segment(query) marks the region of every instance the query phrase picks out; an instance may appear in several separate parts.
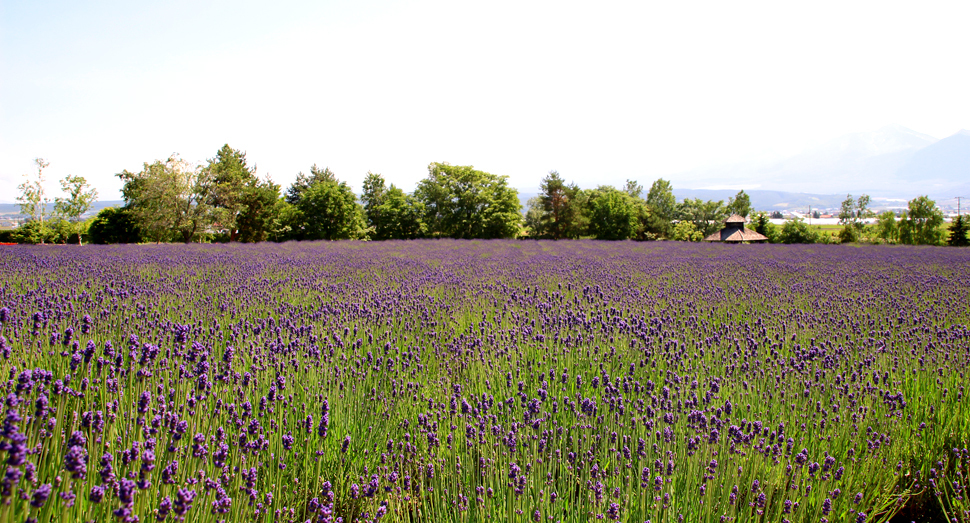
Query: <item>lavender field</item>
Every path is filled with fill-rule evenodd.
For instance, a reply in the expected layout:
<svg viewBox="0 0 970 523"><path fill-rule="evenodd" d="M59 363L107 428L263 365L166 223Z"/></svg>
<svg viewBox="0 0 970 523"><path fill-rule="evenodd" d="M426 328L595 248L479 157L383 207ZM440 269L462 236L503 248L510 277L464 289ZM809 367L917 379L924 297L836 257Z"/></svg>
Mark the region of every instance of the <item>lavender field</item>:
<svg viewBox="0 0 970 523"><path fill-rule="evenodd" d="M0 247L0 375L4 381L0 522L47 521L325 522L342 521L651 521L878 522L893 519L970 521L970 411L965 390L970 359L970 253L967 249L602 242L420 241L412 242L162 246Z"/></svg>

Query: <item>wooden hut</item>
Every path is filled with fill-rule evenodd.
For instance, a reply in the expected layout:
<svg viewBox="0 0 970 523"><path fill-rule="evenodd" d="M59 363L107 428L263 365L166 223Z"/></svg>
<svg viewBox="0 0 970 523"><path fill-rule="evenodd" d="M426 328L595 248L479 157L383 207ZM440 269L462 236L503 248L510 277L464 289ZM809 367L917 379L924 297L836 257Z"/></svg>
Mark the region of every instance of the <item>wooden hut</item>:
<svg viewBox="0 0 970 523"><path fill-rule="evenodd" d="M767 237L755 231L746 228L744 218L736 214L729 217L726 221L723 229L704 238L704 241L715 242L740 243L748 242L751 243L763 243L767 241Z"/></svg>

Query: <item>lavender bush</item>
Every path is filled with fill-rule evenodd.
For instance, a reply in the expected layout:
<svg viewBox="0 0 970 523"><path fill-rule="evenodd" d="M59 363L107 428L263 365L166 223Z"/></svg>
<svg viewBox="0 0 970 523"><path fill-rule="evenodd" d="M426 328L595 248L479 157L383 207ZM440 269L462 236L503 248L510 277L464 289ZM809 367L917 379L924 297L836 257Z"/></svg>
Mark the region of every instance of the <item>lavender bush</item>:
<svg viewBox="0 0 970 523"><path fill-rule="evenodd" d="M970 470L970 411L965 394L970 353L970 255L964 250L755 245L742 247L660 243L419 241L411 242L204 246L6 247L0 250L0 375L5 380L0 438L0 521L273 521L669 521L882 522L916 501L931 501L953 521L970 521L966 487Z"/></svg>

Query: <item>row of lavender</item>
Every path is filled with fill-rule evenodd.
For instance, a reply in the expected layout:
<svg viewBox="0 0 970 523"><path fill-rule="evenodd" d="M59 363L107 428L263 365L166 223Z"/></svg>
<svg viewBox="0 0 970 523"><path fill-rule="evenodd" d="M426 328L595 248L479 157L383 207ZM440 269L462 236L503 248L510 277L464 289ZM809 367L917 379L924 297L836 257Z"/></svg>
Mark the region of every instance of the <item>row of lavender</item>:
<svg viewBox="0 0 970 523"><path fill-rule="evenodd" d="M590 521L882 521L915 502L930 503L955 521L970 521L966 497L970 412L964 390L970 355L970 254L942 249L651 244L429 241L404 243L320 243L246 246L11 247L0 251L0 359L4 384L0 521Z"/></svg>

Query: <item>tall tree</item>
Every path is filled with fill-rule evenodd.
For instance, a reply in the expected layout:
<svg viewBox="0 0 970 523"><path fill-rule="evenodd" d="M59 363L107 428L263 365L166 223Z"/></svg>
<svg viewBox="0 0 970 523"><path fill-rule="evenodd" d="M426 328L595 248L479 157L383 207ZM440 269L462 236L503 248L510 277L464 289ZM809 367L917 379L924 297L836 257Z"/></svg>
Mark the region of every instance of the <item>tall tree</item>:
<svg viewBox="0 0 970 523"><path fill-rule="evenodd" d="M212 208L209 203L211 183L207 177L208 171L192 165L173 154L164 162L157 160L150 164L144 162L142 171L135 173L125 170L116 175L124 182L122 194L135 222L146 236L157 243L175 237L187 243L204 233L213 220Z"/></svg>
<svg viewBox="0 0 970 523"><path fill-rule="evenodd" d="M385 229L385 223L381 215L381 206L384 204L387 191L386 180L378 173L373 173L368 171L363 183L363 188L361 199L368 227L376 231L379 229ZM379 237L381 235L376 235L373 239L388 239Z"/></svg>
<svg viewBox="0 0 970 523"><path fill-rule="evenodd" d="M236 217L237 240L244 242L258 242L267 240L281 228L280 217L284 203L280 198L280 185L272 182L268 177L264 180L254 179L249 181L242 192L241 210Z"/></svg>
<svg viewBox="0 0 970 523"><path fill-rule="evenodd" d="M953 220L949 229L949 234L948 245L953 246L961 247L970 245L970 239L968 239L968 232L970 232L970 221L964 215L958 215Z"/></svg>
<svg viewBox="0 0 970 523"><path fill-rule="evenodd" d="M60 181L63 192L67 194L66 198L56 197L55 202L55 213L69 223L69 232L77 237L78 244L82 244L83 222L80 217L88 211L97 199L98 194L96 189L90 187L84 177L69 175Z"/></svg>
<svg viewBox="0 0 970 523"><path fill-rule="evenodd" d="M31 180L30 175L25 174L26 181L17 186L21 192L17 199L21 209L21 214L29 216L31 221L36 222L32 227L37 230L31 237L35 236L39 243L44 243L46 237L44 220L47 212L46 207L49 201L44 188L45 177L43 172L50 164L41 158L35 158L37 173L35 178Z"/></svg>
<svg viewBox="0 0 970 523"><path fill-rule="evenodd" d="M407 194L401 189L392 184L382 196L382 202L377 210L380 218L377 226L374 231L375 239L383 240L388 239L411 239L420 238L426 235L426 228L423 222L424 210L423 203L417 200L413 195Z"/></svg>
<svg viewBox="0 0 970 523"><path fill-rule="evenodd" d="M471 166L455 166L445 163L431 163L429 167L429 176L420 181L414 197L425 205L425 223L433 236L460 238L510 238L518 235L522 219L517 191L509 186L507 177L476 170Z"/></svg>
<svg viewBox="0 0 970 523"><path fill-rule="evenodd" d="M769 242L774 242L776 239L775 225L770 221L769 213L761 211L755 214L752 220L752 224L755 231L764 236L767 237Z"/></svg>
<svg viewBox="0 0 970 523"><path fill-rule="evenodd" d="M537 223L533 225L533 234L538 237L547 238L556 240L564 238L578 238L582 231L580 226L582 209L577 200L581 190L574 184L567 184L557 172L553 170L540 182L540 194L538 198L539 207Z"/></svg>
<svg viewBox="0 0 970 523"><path fill-rule="evenodd" d="M229 241L238 241L240 232L237 221L246 210L246 202L254 197L248 193L254 190L259 190L259 182L255 174L256 168L247 166L246 153L232 148L226 143L217 153L215 158L209 159L203 176L207 178L211 185L209 189L210 202L215 218L223 228L229 231Z"/></svg>
<svg viewBox="0 0 970 523"><path fill-rule="evenodd" d="M339 181L329 169L319 170L314 164L309 177L299 174L297 179L287 192L287 198L293 200L296 212L292 216L291 234L295 239L312 240L328 240L357 239L363 237L366 228L363 210L351 188L346 182Z"/></svg>
<svg viewBox="0 0 970 523"><path fill-rule="evenodd" d="M653 182L647 194L646 203L650 211L646 226L647 232L656 238L670 238L673 230L673 221L676 217L677 211L677 202L672 190L672 186L670 182L661 178Z"/></svg>
<svg viewBox="0 0 970 523"><path fill-rule="evenodd" d="M943 214L936 206L935 202L924 195L913 199L908 202L908 210L900 225L900 241L907 244L924 245L937 245L942 243L943 232L941 228L943 221Z"/></svg>
<svg viewBox="0 0 970 523"><path fill-rule="evenodd" d="M875 226L875 236L890 244L896 244L899 240L899 227L897 222L895 212L888 210L880 214L877 218Z"/></svg>
<svg viewBox="0 0 970 523"><path fill-rule="evenodd" d="M625 184L624 191L632 197L632 198L637 199L641 198L643 190L643 186L634 180L627 179Z"/></svg>
<svg viewBox="0 0 970 523"><path fill-rule="evenodd" d="M694 225L696 230L702 233L705 237L721 229L724 221L728 215L728 210L721 200L716 201L710 200L705 202L699 198L690 199L686 198L678 206L678 216L680 220L691 221Z"/></svg>
<svg viewBox="0 0 970 523"><path fill-rule="evenodd" d="M611 186L601 186L590 193L587 206L589 217L589 231L596 239L605 240L624 240L633 238L637 223L637 201L627 192L618 190Z"/></svg>
<svg viewBox="0 0 970 523"><path fill-rule="evenodd" d="M749 195L747 195L743 189L734 196L730 198L726 207L726 214L729 215L736 214L745 218L751 213L751 203Z"/></svg>
<svg viewBox="0 0 970 523"><path fill-rule="evenodd" d="M295 181L288 189L285 198L287 202L294 205L298 204L303 192L313 185L320 182L338 182L334 173L327 167L320 169L315 164L311 166L309 175L305 175L302 171L298 173Z"/></svg>
<svg viewBox="0 0 970 523"><path fill-rule="evenodd" d="M839 239L841 243L855 242L860 240L865 230L865 224L864 220L869 217L870 213L868 209L870 202L870 197L864 194L856 201L850 193L842 203L839 215L839 223L844 227L839 233Z"/></svg>

